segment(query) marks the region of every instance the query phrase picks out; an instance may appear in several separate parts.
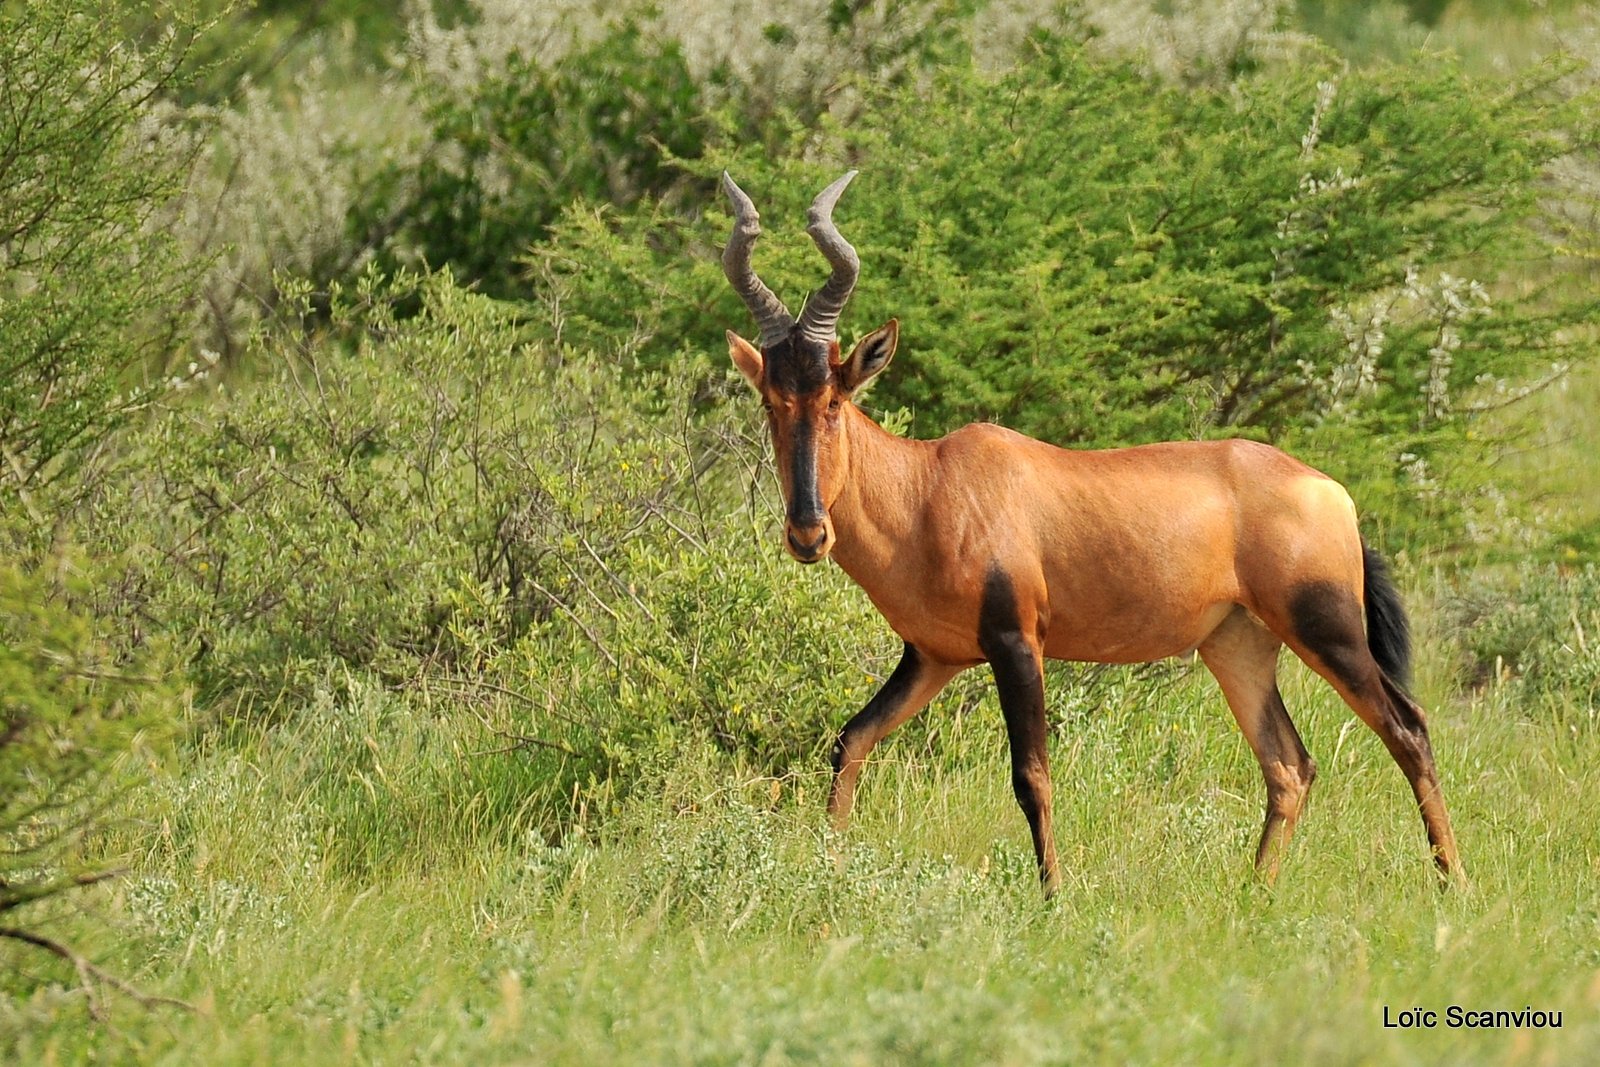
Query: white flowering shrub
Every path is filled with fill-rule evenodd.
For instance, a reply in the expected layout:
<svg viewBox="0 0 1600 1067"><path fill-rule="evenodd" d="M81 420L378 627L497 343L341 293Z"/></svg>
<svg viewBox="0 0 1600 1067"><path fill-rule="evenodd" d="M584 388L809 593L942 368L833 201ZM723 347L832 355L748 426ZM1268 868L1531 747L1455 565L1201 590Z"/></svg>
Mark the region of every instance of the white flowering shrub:
<svg viewBox="0 0 1600 1067"><path fill-rule="evenodd" d="M1134 58L1160 78L1180 82L1229 81L1247 67L1269 57L1281 58L1306 46L1306 38L1288 31L1287 22L1293 4L1285 0L1180 0L1174 3L1158 3L1151 0L1100 0L1082 6L1082 17L1095 33L1095 48L1115 57Z"/></svg>
<svg viewBox="0 0 1600 1067"><path fill-rule="evenodd" d="M202 127L206 135L196 138L193 171L172 223L187 245L201 252L209 263L196 296L197 346L231 364L237 362L255 324L277 312L285 297L276 280L281 275L323 283L356 277L371 259L387 221L360 214L372 194L371 184L389 170L409 171L417 165L424 136L399 85L387 81L350 83L348 70L317 59L284 84L267 86L244 82L228 104L165 104L160 113L168 125L178 128Z"/></svg>
<svg viewBox="0 0 1600 1067"><path fill-rule="evenodd" d="M468 0L468 14L445 28L428 0L414 0L408 7L408 49L419 75L438 92L464 102L520 66L549 71L627 25L677 51L709 106L736 94L757 116L790 109L812 119L825 112L846 113L839 95L854 77L892 78L905 73L934 34L960 34L988 19L985 10L974 14L943 0L892 3L882 0L843 6L828 0L789 0L776 4L742 0L710 0L691 4L659 5L630 0L620 3L568 0L533 5L507 0ZM1018 21L1034 24L1053 16L1051 5L1037 5Z"/></svg>

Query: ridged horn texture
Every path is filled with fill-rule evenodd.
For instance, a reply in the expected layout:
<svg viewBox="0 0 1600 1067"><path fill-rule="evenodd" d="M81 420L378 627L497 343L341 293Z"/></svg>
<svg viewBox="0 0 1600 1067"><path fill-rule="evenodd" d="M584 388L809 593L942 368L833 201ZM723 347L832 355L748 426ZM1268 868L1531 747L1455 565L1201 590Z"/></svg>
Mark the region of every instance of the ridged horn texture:
<svg viewBox="0 0 1600 1067"><path fill-rule="evenodd" d="M760 347L766 348L786 339L795 321L783 303L756 274L751 265L752 248L760 233L759 215L750 199L725 170L722 176L722 187L732 205L735 217L733 230L722 257L725 275L757 321L760 332Z"/></svg>
<svg viewBox="0 0 1600 1067"><path fill-rule="evenodd" d="M808 231L819 249L832 266L833 272L824 287L810 298L803 309L799 322L802 335L810 340L826 343L836 339L839 318L858 280L860 264L856 251L841 235L832 221L832 211L842 193L858 172L852 169L817 195L808 213Z"/></svg>

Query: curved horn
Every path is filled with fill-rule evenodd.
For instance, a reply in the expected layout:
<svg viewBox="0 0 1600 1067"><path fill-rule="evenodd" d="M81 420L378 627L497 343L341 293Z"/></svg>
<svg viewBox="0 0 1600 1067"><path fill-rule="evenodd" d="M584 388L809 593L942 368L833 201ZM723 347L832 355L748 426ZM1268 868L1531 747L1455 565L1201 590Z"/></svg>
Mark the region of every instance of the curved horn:
<svg viewBox="0 0 1600 1067"><path fill-rule="evenodd" d="M722 177L722 187L733 207L735 218L733 230L722 257L725 275L756 319L760 330L760 346L766 348L786 338L795 321L780 299L757 276L750 263L752 248L760 233L759 215L750 199L724 170Z"/></svg>
<svg viewBox="0 0 1600 1067"><path fill-rule="evenodd" d="M854 249L841 235L832 221L833 208L845 189L858 172L852 169L817 195L808 213L808 231L821 252L834 268L827 284L807 301L800 318L800 330L807 338L825 343L836 339L838 320L857 282L860 266L859 259Z"/></svg>

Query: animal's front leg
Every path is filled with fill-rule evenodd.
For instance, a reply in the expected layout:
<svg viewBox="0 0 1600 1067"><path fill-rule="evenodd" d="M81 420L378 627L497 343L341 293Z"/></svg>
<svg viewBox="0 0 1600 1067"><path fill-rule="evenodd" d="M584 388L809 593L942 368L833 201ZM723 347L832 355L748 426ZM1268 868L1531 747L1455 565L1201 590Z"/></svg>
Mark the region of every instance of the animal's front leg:
<svg viewBox="0 0 1600 1067"><path fill-rule="evenodd" d="M1005 720L1011 752L1013 791L1029 823L1042 885L1047 899L1058 889L1060 877L1052 825L1052 792L1047 747L1048 729L1044 702L1042 641L1034 613L1021 607L1010 580L999 569L992 571L986 587L979 627L979 644L991 663ZM1026 616L1031 625L1022 625Z"/></svg>
<svg viewBox="0 0 1600 1067"><path fill-rule="evenodd" d="M852 717L842 729L832 752L834 775L828 801L828 812L835 828L842 831L847 824L861 767L868 754L884 737L927 705L961 669L932 661L908 642L899 664L880 690L859 713Z"/></svg>
<svg viewBox="0 0 1600 1067"><path fill-rule="evenodd" d="M1060 877L1052 826L1052 791L1047 748L1047 734L1041 661L1023 644L1012 651L991 660L1003 710L1011 750L1012 780L1015 796L1029 823L1043 888L1047 897L1054 893L1060 882Z"/></svg>

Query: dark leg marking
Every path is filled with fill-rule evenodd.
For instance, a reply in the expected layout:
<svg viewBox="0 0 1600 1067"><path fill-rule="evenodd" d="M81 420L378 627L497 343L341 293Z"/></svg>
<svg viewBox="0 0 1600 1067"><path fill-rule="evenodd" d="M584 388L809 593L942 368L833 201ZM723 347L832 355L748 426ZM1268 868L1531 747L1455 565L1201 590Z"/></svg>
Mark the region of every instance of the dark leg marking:
<svg viewBox="0 0 1600 1067"><path fill-rule="evenodd" d="M909 696L921 666L921 656L909 642L904 647L902 658L883 686L860 712L851 718L841 730L831 753L832 769L836 775L843 771L853 742L862 737L876 736L879 728Z"/></svg>
<svg viewBox="0 0 1600 1067"><path fill-rule="evenodd" d="M1298 646L1311 654L1310 664L1338 688L1346 702L1379 737L1405 775L1416 797L1438 868L1445 874L1459 874L1459 859L1452 827L1442 796L1424 711L1379 665L1363 631L1363 613L1354 596L1330 583L1312 582L1295 589L1290 600L1290 621Z"/></svg>
<svg viewBox="0 0 1600 1067"><path fill-rule="evenodd" d="M986 580L978 628L979 644L993 670L1010 743L1013 792L1029 823L1041 880L1047 896L1053 893L1060 882L1052 828L1052 789L1049 770L1042 666L1035 648L1023 631L1015 591L1008 577L997 567L992 567Z"/></svg>
<svg viewBox="0 0 1600 1067"><path fill-rule="evenodd" d="M828 810L837 829L843 829L854 802L856 781L864 761L876 745L893 730L920 710L958 673L960 669L931 661L908 643L899 664L880 690L841 730L832 752L831 761L834 771L828 802Z"/></svg>
<svg viewBox="0 0 1600 1067"><path fill-rule="evenodd" d="M1375 684L1372 668L1376 666L1365 640L1361 607L1349 592L1330 582L1310 582L1297 587L1292 593L1290 603L1290 620L1295 634L1304 645L1314 651L1344 684L1353 690L1364 691Z"/></svg>

